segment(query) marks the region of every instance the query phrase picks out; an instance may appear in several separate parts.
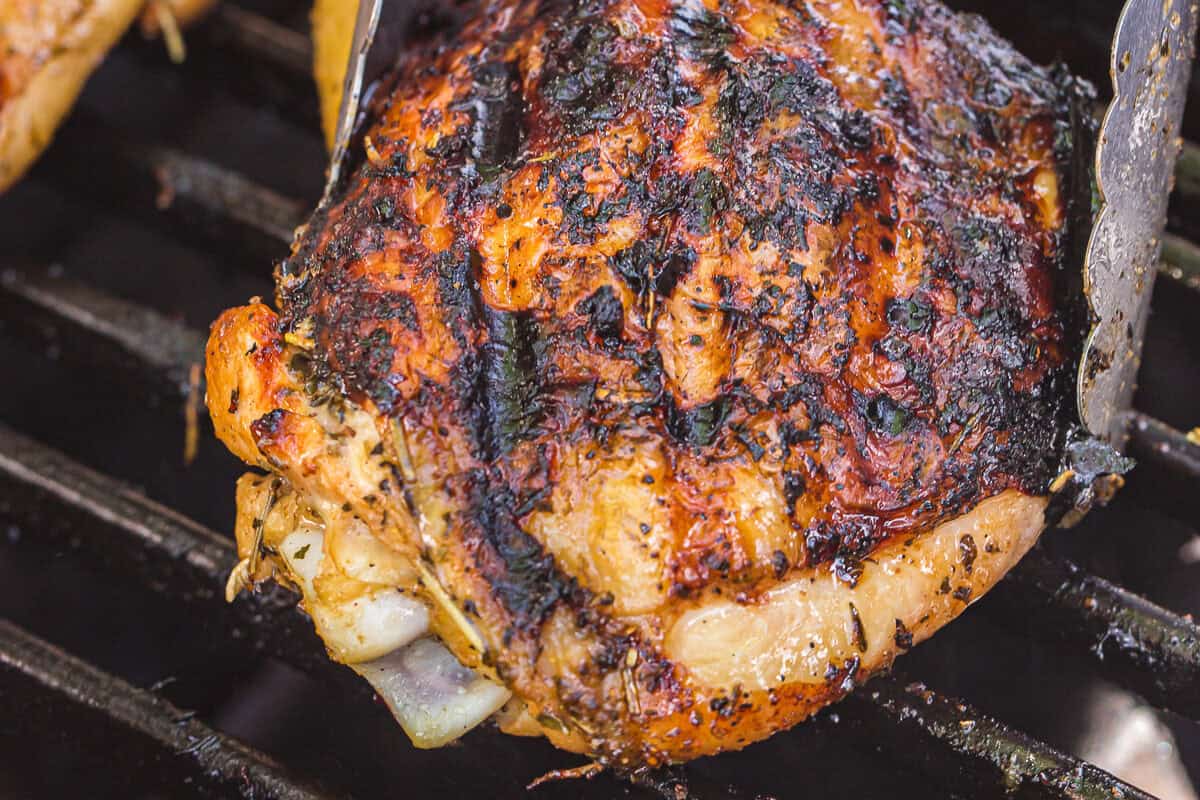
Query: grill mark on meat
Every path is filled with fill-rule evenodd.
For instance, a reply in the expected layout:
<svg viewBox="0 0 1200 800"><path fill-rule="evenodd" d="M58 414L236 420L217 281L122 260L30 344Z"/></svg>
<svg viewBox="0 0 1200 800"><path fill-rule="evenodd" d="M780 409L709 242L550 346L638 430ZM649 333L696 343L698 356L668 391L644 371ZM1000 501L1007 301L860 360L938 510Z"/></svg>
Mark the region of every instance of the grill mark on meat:
<svg viewBox="0 0 1200 800"><path fill-rule="evenodd" d="M465 100L454 107L465 107L471 114L470 155L475 171L484 185L493 182L511 162L519 151L524 135L523 101L519 92L520 74L516 63L484 58L472 71L472 86Z"/></svg>
<svg viewBox="0 0 1200 800"><path fill-rule="evenodd" d="M733 396L724 396L705 404L686 409L680 409L672 397L668 394L664 399L666 428L676 440L689 446L702 448L711 445L721 433L732 407L734 400Z"/></svg>
<svg viewBox="0 0 1200 800"><path fill-rule="evenodd" d="M520 646L535 654L540 650L544 624L559 606L570 608L570 618L579 635L588 637L592 662L574 665L555 681L555 700L560 708L551 716L587 732L594 746L614 763L620 763L625 754L638 751L641 739L638 729L628 727L618 708L605 700L604 677L611 670L630 665L629 653L638 655L628 678L649 698L662 698L662 708L676 709L681 694L673 663L657 649L642 642L635 630L612 618L601 601L560 568L543 547L518 524L518 506L523 505L498 470L475 469L465 476L465 493L469 497L460 528L465 545L475 553L474 568L507 613L508 626L501 638L506 649Z"/></svg>
<svg viewBox="0 0 1200 800"><path fill-rule="evenodd" d="M616 63L612 57L613 44L619 39L618 31L601 16L607 2L542 2L539 13L552 21L559 29L546 58L537 89L544 108L571 135L583 135L617 118L623 110L624 95L629 92L637 77L633 71Z"/></svg>
<svg viewBox="0 0 1200 800"><path fill-rule="evenodd" d="M482 379L479 403L487 412L480 448L489 462L509 452L519 441L534 435L536 426L542 415L539 356L544 344L537 322L529 312L499 311L483 303L482 315L488 338L481 347Z"/></svg>
<svg viewBox="0 0 1200 800"><path fill-rule="evenodd" d="M691 2L682 2L673 6L669 25L674 36L672 40L676 50L683 56L701 63L714 70L724 70L731 65L726 49L735 40L735 33L728 19L710 10L701 3Z"/></svg>
<svg viewBox="0 0 1200 800"><path fill-rule="evenodd" d="M601 340L610 341L620 337L624 324L624 307L611 286L605 285L595 291L576 306L577 313L587 317L591 328Z"/></svg>
<svg viewBox="0 0 1200 800"><path fill-rule="evenodd" d="M466 478L466 489L470 499L465 513L468 531L473 527L499 563L490 563L486 557L477 559L476 565L500 601L512 616L514 626L519 632L536 638L539 628L557 604L564 601L581 608L586 602L586 594L574 579L558 569L552 557L546 553L538 541L521 529L513 509L518 505L516 497L508 487L490 478L486 470L472 471Z"/></svg>

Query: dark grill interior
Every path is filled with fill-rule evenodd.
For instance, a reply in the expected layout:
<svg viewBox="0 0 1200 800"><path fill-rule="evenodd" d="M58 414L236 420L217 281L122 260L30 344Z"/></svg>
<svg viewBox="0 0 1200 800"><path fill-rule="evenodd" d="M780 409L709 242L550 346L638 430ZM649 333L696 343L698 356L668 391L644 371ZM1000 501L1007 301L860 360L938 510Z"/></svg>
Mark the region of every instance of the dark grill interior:
<svg viewBox="0 0 1200 800"><path fill-rule="evenodd" d="M131 35L94 77L75 113L29 178L0 201L0 608L0 794L7 797L351 796L516 797L535 776L580 762L540 741L509 738L483 727L442 751L416 751L362 682L327 661L309 624L278 589L225 606L222 586L232 564L233 479L243 470L212 437L201 405L197 457L184 464L186 406L203 390L194 382L206 326L223 308L272 291L269 268L319 194L325 160L309 78L305 8L288 1L227 4L190 35L188 61L172 68L160 45ZM1157 283L1131 447L1141 463L1113 504L1070 531L1055 531L985 600L898 664L898 674L877 679L814 721L748 749L626 784L608 776L536 789L540 797L852 797L903 796L1142 797L1148 795L1071 755L1095 750L1089 741L1128 732L1129 719L1098 717L1106 699L1150 703L1170 733L1154 752L1200 776L1200 633L1186 613L1200 608L1200 448L1179 433L1200 422L1200 251L1183 237L1200 235L1200 151L1189 146L1180 165L1162 276ZM1060 57L1105 90L1108 45L1120 2L969 3L1040 62ZM1200 141L1200 102L1191 102L1184 133Z"/></svg>

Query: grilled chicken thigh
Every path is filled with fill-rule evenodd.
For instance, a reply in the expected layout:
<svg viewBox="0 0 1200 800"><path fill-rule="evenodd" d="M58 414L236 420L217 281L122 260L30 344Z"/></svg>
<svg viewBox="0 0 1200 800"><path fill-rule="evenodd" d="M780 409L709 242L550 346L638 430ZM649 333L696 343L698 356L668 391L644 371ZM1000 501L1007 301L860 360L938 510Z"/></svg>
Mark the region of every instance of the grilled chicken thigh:
<svg viewBox="0 0 1200 800"><path fill-rule="evenodd" d="M406 51L371 112L356 168L303 232L278 274L277 312L257 300L216 321L208 348L208 403L218 434L238 456L264 471L239 483L239 564L231 590L274 576L296 587L332 655L372 679L418 745L440 744L501 707L500 724L623 768L674 762L745 745L795 723L884 667L983 595L1036 541L1061 455L1075 338L1066 307L1073 81L1027 62L976 18L956 16L934 1L775 3L768 0L485 0L461 30Z"/></svg>
<svg viewBox="0 0 1200 800"><path fill-rule="evenodd" d="M148 6L147 0L0 0L0 192L17 180L51 140L54 130L70 109L88 77L137 16ZM182 22L191 21L211 5L214 0L151 0L150 5L163 5Z"/></svg>

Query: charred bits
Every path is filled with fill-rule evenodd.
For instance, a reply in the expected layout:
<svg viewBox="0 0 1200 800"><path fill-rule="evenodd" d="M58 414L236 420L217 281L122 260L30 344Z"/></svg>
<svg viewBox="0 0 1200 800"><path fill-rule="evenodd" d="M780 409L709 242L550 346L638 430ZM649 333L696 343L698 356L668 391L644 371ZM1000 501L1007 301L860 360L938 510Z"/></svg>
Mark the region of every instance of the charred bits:
<svg viewBox="0 0 1200 800"><path fill-rule="evenodd" d="M619 297L611 286L605 285L577 304L575 311L588 318L590 329L602 340L614 340L620 337L624 323L624 308Z"/></svg>
<svg viewBox="0 0 1200 800"><path fill-rule="evenodd" d="M470 507L468 513L474 534L483 540L499 562L483 565L483 572L496 595L513 617L517 628L526 631L535 631L559 602L570 600L579 605L586 601L574 579L562 573L555 564L553 557L546 553L538 541L521 529L514 513L516 498L505 488L493 485L484 471L476 470L469 475Z"/></svg>
<svg viewBox="0 0 1200 800"><path fill-rule="evenodd" d="M594 131L617 117L623 105L621 97L634 81L630 71L613 62L613 42L619 37L616 29L607 22L588 14L588 6L582 3L565 23L566 29L547 55L538 90L546 109L557 118L570 134L581 135Z"/></svg>
<svg viewBox="0 0 1200 800"><path fill-rule="evenodd" d="M683 244L678 244L666 252L658 252L653 244L641 240L612 256L609 263L614 272L640 297L652 291L661 296L668 297L672 294L678 282L690 272L697 258L695 251Z"/></svg>
<svg viewBox="0 0 1200 800"><path fill-rule="evenodd" d="M680 409L672 398L668 398L666 405L666 421L667 429L676 440L697 447L709 446L718 436L732 408L732 397L724 396L713 401L690 409Z"/></svg>

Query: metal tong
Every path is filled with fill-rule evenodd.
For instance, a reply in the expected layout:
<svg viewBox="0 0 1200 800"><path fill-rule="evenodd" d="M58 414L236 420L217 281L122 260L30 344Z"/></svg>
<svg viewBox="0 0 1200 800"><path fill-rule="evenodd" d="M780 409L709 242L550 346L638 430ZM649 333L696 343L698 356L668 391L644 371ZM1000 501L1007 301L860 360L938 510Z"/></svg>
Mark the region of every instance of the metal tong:
<svg viewBox="0 0 1200 800"><path fill-rule="evenodd" d="M1077 394L1079 416L1087 431L1120 451L1125 444L1154 280L1157 271L1175 162L1182 144L1180 127L1192 65L1198 10L1197 0L1128 0L1118 22L1109 64L1114 95L1101 125L1096 155L1096 192L1102 204L1092 230L1084 265L1084 293L1092 314L1092 324L1079 365Z"/></svg>
<svg viewBox="0 0 1200 800"><path fill-rule="evenodd" d="M346 71L331 161L328 169L322 205L326 203L338 182L349 151L350 143L359 124L360 109L364 102L364 94L385 71L394 64L408 27L418 11L417 4L404 0L360 0L349 58Z"/></svg>

